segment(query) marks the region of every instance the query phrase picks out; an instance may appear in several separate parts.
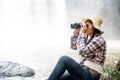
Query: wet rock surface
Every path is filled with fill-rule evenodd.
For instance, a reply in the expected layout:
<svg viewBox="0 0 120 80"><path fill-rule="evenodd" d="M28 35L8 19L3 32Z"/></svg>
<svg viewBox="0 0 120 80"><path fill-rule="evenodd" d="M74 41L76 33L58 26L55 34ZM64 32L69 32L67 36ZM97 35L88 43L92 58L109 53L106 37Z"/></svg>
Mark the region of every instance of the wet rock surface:
<svg viewBox="0 0 120 80"><path fill-rule="evenodd" d="M28 67L17 63L5 61L1 61L3 62L0 62L0 77L11 77L15 76L28 77L33 76L35 74L34 70Z"/></svg>

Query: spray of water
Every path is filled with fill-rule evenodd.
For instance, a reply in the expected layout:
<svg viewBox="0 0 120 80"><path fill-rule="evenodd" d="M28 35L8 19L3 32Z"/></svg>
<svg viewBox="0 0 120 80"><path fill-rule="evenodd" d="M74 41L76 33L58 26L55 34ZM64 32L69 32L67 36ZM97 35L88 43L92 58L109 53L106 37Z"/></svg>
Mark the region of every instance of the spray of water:
<svg viewBox="0 0 120 80"><path fill-rule="evenodd" d="M33 53L37 51L38 53L40 50L47 49L52 49L56 48L57 49L68 44L69 37L65 37L67 36L66 18L65 5L65 1L63 0L55 1L57 0L1 0L1 5L2 3L0 10L1 14L0 15L0 23L1 21L0 28L0 49L1 47L0 52L1 54L8 53Z"/></svg>

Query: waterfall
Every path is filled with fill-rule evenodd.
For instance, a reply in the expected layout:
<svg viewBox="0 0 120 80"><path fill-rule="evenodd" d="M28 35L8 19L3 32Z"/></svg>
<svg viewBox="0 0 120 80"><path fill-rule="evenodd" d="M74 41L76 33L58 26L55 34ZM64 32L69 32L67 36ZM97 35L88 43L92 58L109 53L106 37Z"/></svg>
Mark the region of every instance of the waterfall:
<svg viewBox="0 0 120 80"><path fill-rule="evenodd" d="M1 48L0 53L33 53L45 48L45 49L49 48L53 48L53 51L55 46L56 48L56 49L64 46L68 43L67 39L69 40L67 36L66 18L65 5L65 1L63 0L0 0L0 23L0 45L1 43L0 48Z"/></svg>

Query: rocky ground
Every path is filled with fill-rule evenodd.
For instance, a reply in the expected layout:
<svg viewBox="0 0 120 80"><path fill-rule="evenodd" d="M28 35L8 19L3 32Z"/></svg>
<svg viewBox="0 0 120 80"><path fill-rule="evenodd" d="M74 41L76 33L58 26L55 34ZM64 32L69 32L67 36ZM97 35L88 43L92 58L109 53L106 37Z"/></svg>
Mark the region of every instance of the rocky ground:
<svg viewBox="0 0 120 80"><path fill-rule="evenodd" d="M56 63L60 56L65 55L67 55L73 58L77 61L80 61L81 56L80 58L77 53L76 55L77 51L72 50L66 47L67 48L54 49L56 48L52 49L43 49L40 51L35 53L27 54L2 54L0 57L0 61L9 61L18 63L28 67L34 70L35 71L35 75L30 77L23 77L19 76L9 77L0 77L0 80L43 80L47 79L47 78L54 67ZM119 46L120 42L120 41L107 41L108 48L107 51L107 55L106 64L110 64L110 63L115 65L120 57L120 44Z"/></svg>

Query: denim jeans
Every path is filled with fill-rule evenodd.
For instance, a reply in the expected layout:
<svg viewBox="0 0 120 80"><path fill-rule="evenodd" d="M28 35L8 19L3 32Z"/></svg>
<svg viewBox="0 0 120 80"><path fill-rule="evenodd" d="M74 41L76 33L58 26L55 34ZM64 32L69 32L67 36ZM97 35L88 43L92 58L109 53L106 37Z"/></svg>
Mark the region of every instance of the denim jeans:
<svg viewBox="0 0 120 80"><path fill-rule="evenodd" d="M94 75L81 67L81 65L71 58L67 56L62 56L58 61L55 67L49 77L48 80L99 80L99 78ZM69 72L65 74L65 71L67 71Z"/></svg>
<svg viewBox="0 0 120 80"><path fill-rule="evenodd" d="M74 80L70 75L68 71L66 70L64 74L61 76L59 80Z"/></svg>

